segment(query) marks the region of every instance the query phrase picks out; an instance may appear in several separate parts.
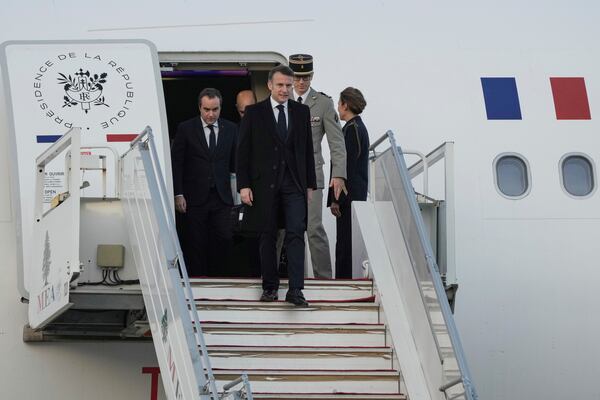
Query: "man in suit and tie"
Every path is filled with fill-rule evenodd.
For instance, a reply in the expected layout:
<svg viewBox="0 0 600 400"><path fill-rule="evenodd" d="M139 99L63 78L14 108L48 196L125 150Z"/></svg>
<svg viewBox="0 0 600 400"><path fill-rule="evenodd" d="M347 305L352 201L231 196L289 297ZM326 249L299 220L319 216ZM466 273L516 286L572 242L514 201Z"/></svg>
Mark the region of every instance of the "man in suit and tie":
<svg viewBox="0 0 600 400"><path fill-rule="evenodd" d="M331 167L331 176L327 186L332 188L335 198L338 199L341 192L346 190L345 186L346 172L346 150L344 138L336 111L332 99L324 93L314 90L311 86L313 75L313 56L306 54L296 54L289 57L289 64L294 73L293 94L293 100L306 105L310 108L313 146L317 181L317 189L313 194L313 200L308 206L308 222L307 235L314 276L318 278L332 278L332 268L328 238L322 223L323 191L325 184L323 167L324 161L321 148L321 142L326 134L330 151Z"/></svg>
<svg viewBox="0 0 600 400"><path fill-rule="evenodd" d="M282 65L270 70L268 78L269 98L246 108L244 117L241 122L237 158L237 183L241 198L246 207L242 226L244 230L258 232L263 291L260 300L268 302L278 299L279 278L276 253L277 227L282 224L285 229L285 243L288 260L289 288L285 300L300 307L308 304L302 292L304 284L304 233L306 229L307 203L311 201L312 190L317 188L310 122L310 111L308 107L289 100L293 82L293 72L289 67Z"/></svg>
<svg viewBox="0 0 600 400"><path fill-rule="evenodd" d="M176 212L184 214L184 239L182 245L188 273L192 276L218 276L221 268L226 262L232 236L230 214L233 203L230 180L230 174L235 172L235 151L237 143L237 126L229 121L219 118L222 104L222 97L219 91L213 88L205 88L199 93L198 100L200 115L183 122L179 126L171 150Z"/></svg>

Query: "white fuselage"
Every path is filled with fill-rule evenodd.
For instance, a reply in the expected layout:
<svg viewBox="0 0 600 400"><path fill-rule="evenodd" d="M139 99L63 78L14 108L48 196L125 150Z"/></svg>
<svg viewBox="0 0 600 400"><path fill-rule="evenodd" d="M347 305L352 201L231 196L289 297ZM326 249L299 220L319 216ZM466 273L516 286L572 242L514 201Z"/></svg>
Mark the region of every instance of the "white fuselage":
<svg viewBox="0 0 600 400"><path fill-rule="evenodd" d="M595 163L600 162L599 126L596 118L600 105L600 57L596 51L600 5L584 0L561 3L540 1L495 3L470 0L460 3L435 1L415 2L327 2L281 3L269 1L224 3L163 2L106 2L93 5L38 1L3 5L0 40L148 39L163 53L246 52L311 53L315 61L314 88L338 99L339 92L349 85L361 89L368 103L363 118L373 141L391 128L400 146L427 152L445 141L455 142L456 244L456 275L459 285L455 315L473 378L481 399L588 399L600 397L595 374L600 345L596 337L600 322L595 292L600 275L595 256L600 217L599 191L581 200L567 195L560 185L559 161L567 153L584 153ZM24 344L20 336L27 321L27 307L19 302L16 237L20 235L11 204L10 166L7 98L2 91L0 98L0 211L0 252L3 256L0 311L1 392L6 399L148 399L152 375L142 373L142 367L156 367L152 343L60 343ZM530 171L530 194L519 200L503 198L494 185L493 160L502 153L517 153L526 158ZM557 120L550 77L584 77L592 119L586 120ZM481 77L515 77L522 119L487 120ZM324 219L333 250L335 238L334 219L326 209ZM431 196L438 197L444 192L432 180ZM328 166L327 145L323 153Z"/></svg>

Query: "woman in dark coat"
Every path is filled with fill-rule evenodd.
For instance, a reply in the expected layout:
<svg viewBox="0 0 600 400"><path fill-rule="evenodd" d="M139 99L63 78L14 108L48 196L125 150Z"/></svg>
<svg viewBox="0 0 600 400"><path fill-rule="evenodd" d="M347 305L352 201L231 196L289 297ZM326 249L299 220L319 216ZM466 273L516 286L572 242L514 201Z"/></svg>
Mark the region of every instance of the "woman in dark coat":
<svg viewBox="0 0 600 400"><path fill-rule="evenodd" d="M328 198L328 205L336 219L337 230L335 272L336 279L352 279L352 244L351 201L365 201L367 197L368 185L368 165L369 139L367 130L360 116L366 106L366 102L361 92L357 88L348 87L341 92L338 106L339 118L346 122L343 128L347 157L347 176L346 187L349 193L340 195L339 201L335 201L330 191Z"/></svg>

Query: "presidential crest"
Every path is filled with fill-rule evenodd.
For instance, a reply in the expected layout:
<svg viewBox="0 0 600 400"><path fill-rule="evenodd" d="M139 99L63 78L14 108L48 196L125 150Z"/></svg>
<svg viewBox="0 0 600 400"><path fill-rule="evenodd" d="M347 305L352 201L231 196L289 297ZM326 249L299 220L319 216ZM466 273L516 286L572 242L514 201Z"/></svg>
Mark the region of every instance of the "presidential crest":
<svg viewBox="0 0 600 400"><path fill-rule="evenodd" d="M63 86L65 94L63 98L64 102L63 107L69 107L80 106L83 111L87 114L90 110L92 106L103 106L110 107L106 104L103 92L103 84L106 83L107 73L93 74L88 70L84 71L81 67L77 73L67 75L58 72L58 84Z"/></svg>

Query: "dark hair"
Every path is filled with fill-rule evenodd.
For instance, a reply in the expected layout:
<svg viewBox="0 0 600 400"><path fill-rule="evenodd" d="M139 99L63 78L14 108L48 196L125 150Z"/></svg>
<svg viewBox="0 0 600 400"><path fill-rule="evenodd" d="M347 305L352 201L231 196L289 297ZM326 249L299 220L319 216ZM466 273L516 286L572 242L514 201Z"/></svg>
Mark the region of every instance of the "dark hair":
<svg viewBox="0 0 600 400"><path fill-rule="evenodd" d="M275 73L280 73L286 76L294 78L294 73L291 68L286 65L282 65L277 66L270 70L268 76L268 80L271 81Z"/></svg>
<svg viewBox="0 0 600 400"><path fill-rule="evenodd" d="M340 99L341 103L347 105L351 112L356 115L361 114L366 107L367 103L362 94L358 89L352 87L348 87L340 93Z"/></svg>
<svg viewBox="0 0 600 400"><path fill-rule="evenodd" d="M210 99L214 98L218 98L219 100L220 106L222 106L222 96L219 90L214 88L205 88L199 93L198 98L198 103L199 107L201 104L201 100L203 97L207 97Z"/></svg>

